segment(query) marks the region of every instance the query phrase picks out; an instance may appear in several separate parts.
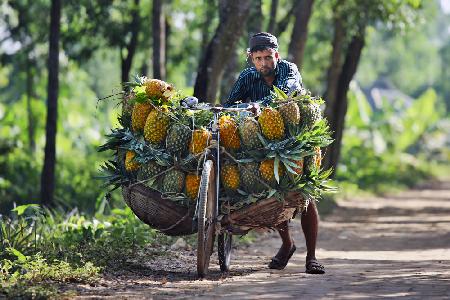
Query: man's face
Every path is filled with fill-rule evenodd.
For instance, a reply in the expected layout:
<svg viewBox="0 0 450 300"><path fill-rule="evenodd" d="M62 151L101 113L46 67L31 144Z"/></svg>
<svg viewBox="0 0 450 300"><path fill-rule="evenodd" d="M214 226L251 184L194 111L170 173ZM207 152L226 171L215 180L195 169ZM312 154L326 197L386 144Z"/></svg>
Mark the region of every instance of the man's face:
<svg viewBox="0 0 450 300"><path fill-rule="evenodd" d="M256 51L251 53L252 62L263 77L266 77L274 75L275 70L279 56L279 52L273 49L266 49L268 50Z"/></svg>

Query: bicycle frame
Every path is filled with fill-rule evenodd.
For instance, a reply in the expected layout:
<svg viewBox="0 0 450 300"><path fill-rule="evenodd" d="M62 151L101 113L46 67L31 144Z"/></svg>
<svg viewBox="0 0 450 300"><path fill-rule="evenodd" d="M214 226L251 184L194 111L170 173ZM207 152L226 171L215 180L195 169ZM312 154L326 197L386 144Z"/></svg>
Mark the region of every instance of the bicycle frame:
<svg viewBox="0 0 450 300"><path fill-rule="evenodd" d="M205 161L208 156L214 160L215 166L214 170L215 174L216 184L215 206L217 214L212 222L215 222L217 218L219 210L219 204L220 182L220 141L219 120L219 116L221 112L246 112L250 111L249 107L243 108L236 108L214 107L207 107L213 114L213 120L211 124L208 129L212 134L212 142L215 147L210 152L205 155ZM198 203L197 203L194 215L196 217L198 217Z"/></svg>

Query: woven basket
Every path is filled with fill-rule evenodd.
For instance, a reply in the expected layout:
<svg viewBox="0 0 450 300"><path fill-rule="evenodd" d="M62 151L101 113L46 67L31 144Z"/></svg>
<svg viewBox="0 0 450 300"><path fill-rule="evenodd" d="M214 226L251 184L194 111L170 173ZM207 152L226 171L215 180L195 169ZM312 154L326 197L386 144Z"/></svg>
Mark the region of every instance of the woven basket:
<svg viewBox="0 0 450 300"><path fill-rule="evenodd" d="M287 194L284 201L280 201L275 198L270 198L259 201L249 206L240 209L233 212L224 219L224 222L234 228L239 227L243 230L247 230L260 228L265 229L263 228L271 229L283 222L291 219L298 213L302 213L307 207L309 203L309 200L305 199L298 193L291 192Z"/></svg>
<svg viewBox="0 0 450 300"><path fill-rule="evenodd" d="M149 188L141 184L135 184L130 187L122 186L122 192L124 200L139 219L153 228L157 229L167 235L173 236L186 235L194 233L192 218L195 207L187 208L180 205L168 199L162 198L160 193Z"/></svg>

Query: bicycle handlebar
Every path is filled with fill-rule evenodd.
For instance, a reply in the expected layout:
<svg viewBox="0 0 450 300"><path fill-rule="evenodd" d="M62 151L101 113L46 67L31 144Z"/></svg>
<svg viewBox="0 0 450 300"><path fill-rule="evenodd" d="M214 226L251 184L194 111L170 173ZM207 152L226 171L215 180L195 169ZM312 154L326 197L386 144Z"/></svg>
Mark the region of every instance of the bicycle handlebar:
<svg viewBox="0 0 450 300"><path fill-rule="evenodd" d="M246 107L233 107L213 106L208 103L199 103L198 99L196 97L190 96L181 100L180 103L182 107L193 110L208 110L214 112L212 113L227 112L242 112L246 111L251 112L254 110L254 106L248 103ZM245 104L247 103L242 103Z"/></svg>

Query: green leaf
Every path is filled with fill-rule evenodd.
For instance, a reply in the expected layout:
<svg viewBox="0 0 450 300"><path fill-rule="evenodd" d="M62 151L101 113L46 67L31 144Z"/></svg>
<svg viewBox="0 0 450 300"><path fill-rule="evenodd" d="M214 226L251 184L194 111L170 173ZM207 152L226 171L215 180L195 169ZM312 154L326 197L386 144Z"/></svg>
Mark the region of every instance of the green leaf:
<svg viewBox="0 0 450 300"><path fill-rule="evenodd" d="M14 248L10 247L6 249L8 250L7 251L16 257L18 261L22 263L27 261L27 257L18 250Z"/></svg>
<svg viewBox="0 0 450 300"><path fill-rule="evenodd" d="M33 208L37 210L39 210L40 206L37 204L28 204L24 205L21 205L11 210L17 212L17 215L20 216L29 208Z"/></svg>
<svg viewBox="0 0 450 300"><path fill-rule="evenodd" d="M279 165L280 160L278 156L276 156L274 160L274 175L277 182L278 183L280 182L279 173L279 169L278 171Z"/></svg>
<svg viewBox="0 0 450 300"><path fill-rule="evenodd" d="M288 97L288 95L282 91L282 90L278 88L274 85L273 88L278 98L285 99L289 98Z"/></svg>

